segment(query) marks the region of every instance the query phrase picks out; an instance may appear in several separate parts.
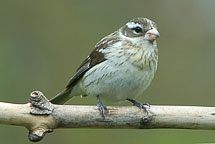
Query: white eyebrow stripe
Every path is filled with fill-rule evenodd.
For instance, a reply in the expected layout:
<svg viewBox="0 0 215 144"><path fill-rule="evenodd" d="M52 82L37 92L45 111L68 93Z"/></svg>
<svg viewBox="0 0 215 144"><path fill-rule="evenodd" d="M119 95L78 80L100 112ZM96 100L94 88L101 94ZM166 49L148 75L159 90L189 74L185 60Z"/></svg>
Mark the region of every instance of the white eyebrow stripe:
<svg viewBox="0 0 215 144"><path fill-rule="evenodd" d="M142 26L140 24L132 22L130 22L126 24L128 28L133 29L131 28L140 27L142 28Z"/></svg>

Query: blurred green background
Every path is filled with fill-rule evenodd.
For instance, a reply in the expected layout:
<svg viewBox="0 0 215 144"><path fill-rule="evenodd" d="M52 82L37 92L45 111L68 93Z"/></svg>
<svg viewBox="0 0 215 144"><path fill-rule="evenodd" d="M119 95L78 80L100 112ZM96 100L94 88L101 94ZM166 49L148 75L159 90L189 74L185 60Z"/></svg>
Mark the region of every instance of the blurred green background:
<svg viewBox="0 0 215 144"><path fill-rule="evenodd" d="M192 105L215 106L215 63L215 48L214 44L215 40L215 1L211 0L199 0L183 1L167 0L157 1L153 0L149 1L145 0L87 0L63 0L59 1L55 0L2 0L0 3L0 101L16 103L27 103L31 91L36 90L41 90L48 98L52 97L63 89L79 65L87 55L91 52L95 45L101 38L117 29L123 25L128 21L136 17L146 17L152 19L157 23L161 37L157 40L159 51L159 63L158 70L152 84L138 101L147 102L151 104L164 105ZM170 144L215 142L215 131L199 130L167 130L163 129L151 130L120 130L88 129L59 129L45 137L39 144L64 143L78 143L95 144L100 143L105 144L116 143L131 144L129 143ZM0 143L30 143L27 138L27 131L24 127L19 127L0 125ZM96 101L95 97L89 97L82 99L76 97L67 104L86 105L96 105ZM130 103L125 102L120 105L130 105ZM111 106L111 103L104 103Z"/></svg>

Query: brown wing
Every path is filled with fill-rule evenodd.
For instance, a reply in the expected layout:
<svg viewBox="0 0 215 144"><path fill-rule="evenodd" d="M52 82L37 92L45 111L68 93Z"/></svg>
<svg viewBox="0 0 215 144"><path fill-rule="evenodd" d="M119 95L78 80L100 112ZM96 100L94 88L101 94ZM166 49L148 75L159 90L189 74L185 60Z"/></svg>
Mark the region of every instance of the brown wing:
<svg viewBox="0 0 215 144"><path fill-rule="evenodd" d="M87 71L96 65L106 60L104 57L103 53L98 52L96 48L93 52L92 50L92 53L85 59L77 70L75 74L70 81L66 87L68 89L72 88L83 76Z"/></svg>
<svg viewBox="0 0 215 144"><path fill-rule="evenodd" d="M115 32L111 34L102 39L96 46L96 47L86 59L85 59L77 70L75 74L70 81L66 87L68 89L72 88L83 76L87 71L96 65L106 60L103 53L98 50L104 49L116 42L120 40L116 37L117 32Z"/></svg>

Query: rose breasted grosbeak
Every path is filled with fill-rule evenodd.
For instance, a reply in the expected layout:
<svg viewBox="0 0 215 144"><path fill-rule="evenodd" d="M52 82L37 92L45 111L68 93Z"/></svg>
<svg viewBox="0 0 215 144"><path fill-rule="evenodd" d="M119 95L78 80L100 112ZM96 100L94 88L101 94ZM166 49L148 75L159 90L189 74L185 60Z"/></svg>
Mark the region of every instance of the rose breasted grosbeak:
<svg viewBox="0 0 215 144"><path fill-rule="evenodd" d="M97 104L100 111L103 117L105 116L105 112L106 106L102 103L100 99L107 99L113 101L120 101L127 100L131 102L135 105L146 110L145 105L137 102L132 98L142 94L145 89L149 86L153 78L157 68L158 62L158 51L157 47L156 40L160 35L154 22L146 18L135 18L120 28L120 29L105 37L99 42L96 44L95 48L87 58L83 62L77 70L74 76L72 77L65 90L58 94L53 98L49 101L55 104L62 104L64 103L74 96L80 95L85 96L92 95L97 97Z"/></svg>

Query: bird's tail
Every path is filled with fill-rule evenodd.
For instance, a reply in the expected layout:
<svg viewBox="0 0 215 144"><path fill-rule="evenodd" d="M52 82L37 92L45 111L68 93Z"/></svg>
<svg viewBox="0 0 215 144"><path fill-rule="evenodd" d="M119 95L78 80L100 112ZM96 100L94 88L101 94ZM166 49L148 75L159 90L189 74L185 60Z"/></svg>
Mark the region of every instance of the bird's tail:
<svg viewBox="0 0 215 144"><path fill-rule="evenodd" d="M65 89L65 90L57 94L54 98L50 99L50 102L54 104L63 104L69 100L70 98L71 100L71 96L69 96L71 92L71 89Z"/></svg>

